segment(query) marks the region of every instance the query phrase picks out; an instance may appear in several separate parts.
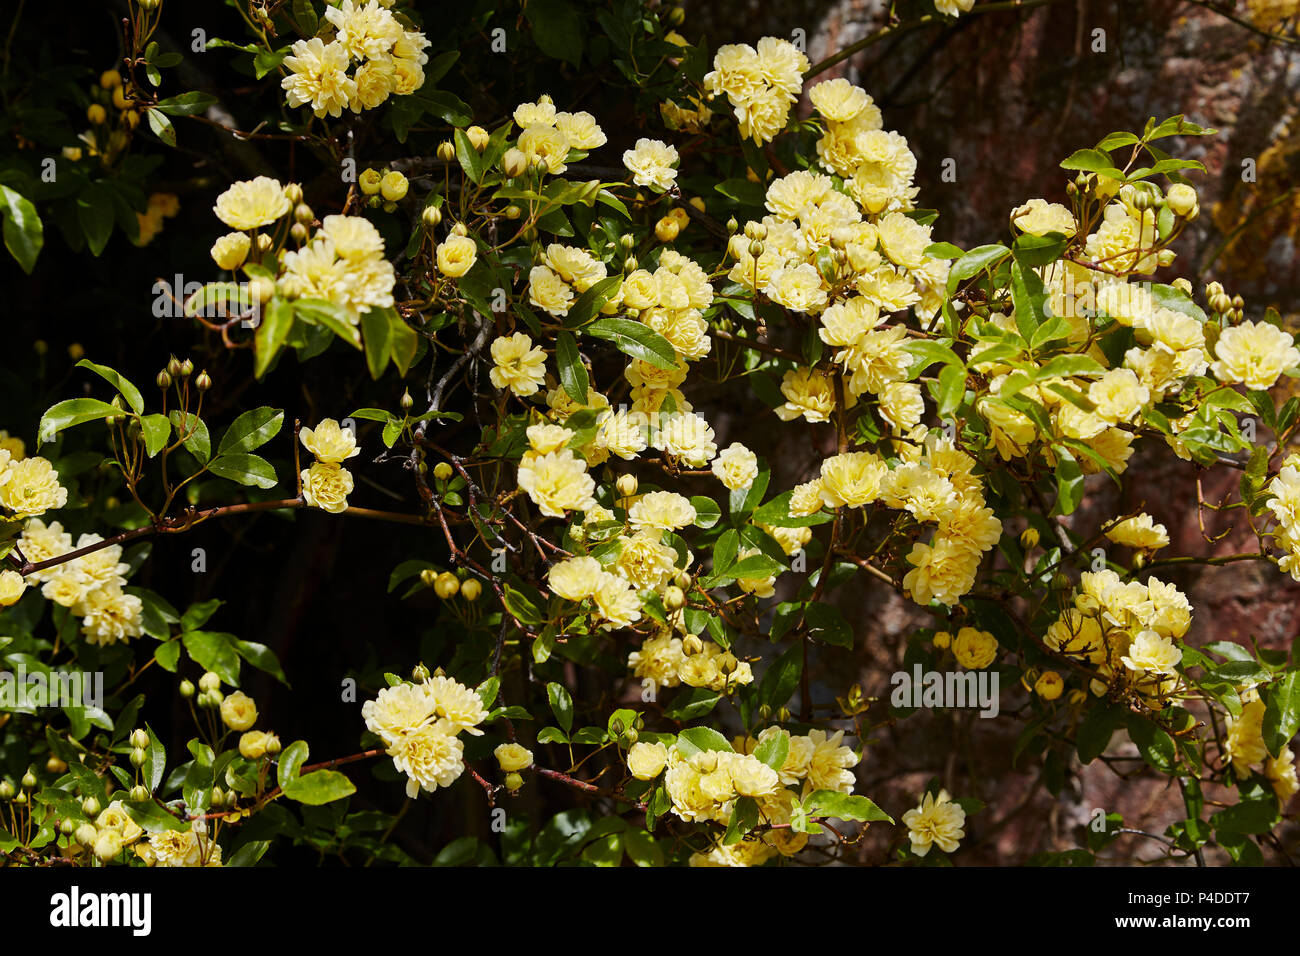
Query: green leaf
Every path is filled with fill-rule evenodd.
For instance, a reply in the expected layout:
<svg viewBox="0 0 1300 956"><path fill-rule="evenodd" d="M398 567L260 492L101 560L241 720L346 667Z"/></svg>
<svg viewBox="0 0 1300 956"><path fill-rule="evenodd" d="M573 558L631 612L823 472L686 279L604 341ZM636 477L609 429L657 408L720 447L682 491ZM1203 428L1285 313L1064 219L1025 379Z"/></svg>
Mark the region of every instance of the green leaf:
<svg viewBox="0 0 1300 956"><path fill-rule="evenodd" d="M775 527L800 527L813 526L834 520L831 515L820 512L804 517L792 517L789 513L789 504L793 491L786 491L765 503L755 510L751 520L756 524L763 524Z"/></svg>
<svg viewBox="0 0 1300 956"><path fill-rule="evenodd" d="M255 450L274 437L281 429L284 419L283 410L263 406L241 414L224 433L218 448L218 456Z"/></svg>
<svg viewBox="0 0 1300 956"><path fill-rule="evenodd" d="M726 569L726 575L733 578L762 579L783 571L784 567L770 556L760 553L743 558Z"/></svg>
<svg viewBox="0 0 1300 956"><path fill-rule="evenodd" d="M405 376L415 358L419 345L419 336L394 308L379 310L387 315L389 326L388 335L390 346L390 355L401 376Z"/></svg>
<svg viewBox="0 0 1300 956"><path fill-rule="evenodd" d="M696 512L695 526L706 530L717 524L721 517L721 511L715 499L703 496L691 496L690 501Z"/></svg>
<svg viewBox="0 0 1300 956"><path fill-rule="evenodd" d="M196 414L174 410L168 415L179 436L186 435L182 445L202 463L206 464L210 457L211 447L210 436L206 425Z"/></svg>
<svg viewBox="0 0 1300 956"><path fill-rule="evenodd" d="M1130 712L1126 717L1128 734L1144 759L1154 768L1163 773L1171 773L1174 769L1176 757L1176 748L1173 738L1165 731L1146 718Z"/></svg>
<svg viewBox="0 0 1300 956"><path fill-rule="evenodd" d="M599 312L620 287L622 282L622 276L610 276L597 282L580 295L570 306L564 318L564 325L569 328L576 328L585 324Z"/></svg>
<svg viewBox="0 0 1300 956"><path fill-rule="evenodd" d="M783 731L770 735L767 739L760 742L754 751L754 757L772 769L779 772L784 765L789 754L790 735Z"/></svg>
<svg viewBox="0 0 1300 956"><path fill-rule="evenodd" d="M124 415L125 411L97 399L81 398L66 400L49 408L42 417L37 431L38 445L53 441L58 432L82 423L97 419L103 419L109 416Z"/></svg>
<svg viewBox="0 0 1300 956"><path fill-rule="evenodd" d="M1094 359L1087 355L1073 353L1055 356L1034 373L1034 379L1039 381L1054 377L1099 376L1105 373L1105 369Z"/></svg>
<svg viewBox="0 0 1300 956"><path fill-rule="evenodd" d="M379 379L387 365L391 354L391 326L388 317L382 310L372 309L361 314L361 323L366 361L372 379Z"/></svg>
<svg viewBox="0 0 1300 956"><path fill-rule="evenodd" d="M355 787L347 776L341 773L330 770L318 770L291 781L282 788L283 793L292 800L311 806L323 805L343 798L355 793Z"/></svg>
<svg viewBox="0 0 1300 956"><path fill-rule="evenodd" d="M589 384L589 376L580 356L574 337L568 331L560 331L557 336L556 357L561 383L565 391L574 401L583 406L587 405L587 395Z"/></svg>
<svg viewBox="0 0 1300 956"><path fill-rule="evenodd" d="M1023 339L1027 342L1031 341L1035 331L1045 318L1042 309L1043 287L1041 280L1031 271L1025 271L1018 259L1012 264L1011 275L1012 280L1011 287L1014 308L1014 316L1017 327Z"/></svg>
<svg viewBox="0 0 1300 956"><path fill-rule="evenodd" d="M1080 149L1060 163L1060 167L1066 169L1109 174L1112 178L1123 178L1123 174L1115 167L1112 157L1106 152L1100 149Z"/></svg>
<svg viewBox="0 0 1300 956"><path fill-rule="evenodd" d="M679 752L688 757L698 752L705 751L715 751L734 752L730 744L724 736L717 731L707 727L691 727L680 732L677 739L677 747Z"/></svg>
<svg viewBox="0 0 1300 956"><path fill-rule="evenodd" d="M144 415L140 420L148 457L153 458L165 447L171 432L171 423L165 415L159 414Z"/></svg>
<svg viewBox="0 0 1300 956"><path fill-rule="evenodd" d="M77 216L92 255L99 256L111 236L114 221L113 200L108 187L102 182L94 182L85 188L77 199Z"/></svg>
<svg viewBox="0 0 1300 956"><path fill-rule="evenodd" d="M256 79L261 79L270 72L279 68L283 61L292 49L287 46L276 50L259 50L254 56L253 64Z"/></svg>
<svg viewBox="0 0 1300 956"><path fill-rule="evenodd" d="M525 9L525 14L533 30L533 38L543 53L550 57L568 62L576 66L580 64L582 52L584 31L583 22L574 4L558 0L530 0Z"/></svg>
<svg viewBox="0 0 1300 956"><path fill-rule="evenodd" d="M1051 234L1044 236L1026 234L1018 237L1013 244L1013 249L1016 260L1026 267L1038 267L1050 264L1060 257L1067 243L1065 237L1059 234Z"/></svg>
<svg viewBox="0 0 1300 956"><path fill-rule="evenodd" d="M541 623L542 619L541 613L533 602L525 595L507 583L503 589L505 607L508 612L519 621L529 626L535 626Z"/></svg>
<svg viewBox="0 0 1300 956"><path fill-rule="evenodd" d="M299 30L303 37L310 38L315 35L319 21L311 0L292 0L292 16Z"/></svg>
<svg viewBox="0 0 1300 956"><path fill-rule="evenodd" d="M1263 721L1263 738L1270 754L1278 756L1300 729L1300 671L1291 671L1284 674L1280 680L1264 690L1262 695L1266 703L1266 708Z"/></svg>
<svg viewBox="0 0 1300 956"><path fill-rule="evenodd" d="M327 328L350 345L358 350L362 349L360 333L357 327L352 324L346 311L328 300L304 298L293 301L294 313L309 323Z"/></svg>
<svg viewBox="0 0 1300 956"><path fill-rule="evenodd" d="M294 307L292 303L277 296L271 299L265 306L254 336L255 359L254 370L255 377L261 379L283 346L292 328L294 316Z"/></svg>
<svg viewBox="0 0 1300 956"><path fill-rule="evenodd" d="M170 121L163 113L156 109L151 108L145 111L151 131L166 145L175 148L177 144L177 139L175 131Z"/></svg>
<svg viewBox="0 0 1300 956"><path fill-rule="evenodd" d="M242 485L268 489L274 487L278 480L271 464L259 456L251 454L235 454L218 457L212 460L208 467L212 474L234 481Z"/></svg>
<svg viewBox="0 0 1300 956"><path fill-rule="evenodd" d="M1106 749L1115 730L1121 726L1128 711L1120 704L1106 704L1094 707L1084 718L1077 731L1076 742L1080 762L1086 764L1100 756Z"/></svg>
<svg viewBox="0 0 1300 956"><path fill-rule="evenodd" d="M945 242L940 242L932 244L925 249L924 255L930 258L950 260L959 258L966 253L959 247L951 243Z"/></svg>
<svg viewBox="0 0 1300 956"><path fill-rule="evenodd" d="M768 667L764 674L759 687L759 700L774 711L786 705L799 683L803 664L803 647L801 642L796 642Z"/></svg>
<svg viewBox="0 0 1300 956"><path fill-rule="evenodd" d="M956 260L950 270L948 284L949 291L955 289L960 282L973 277L998 263L1012 251L1001 244L988 244L979 246L964 253L960 259Z"/></svg>
<svg viewBox="0 0 1300 956"><path fill-rule="evenodd" d="M759 818L759 812L756 800L752 797L742 796L735 801L730 819L722 840L724 847L741 842L745 834L749 832L757 825Z"/></svg>
<svg viewBox="0 0 1300 956"><path fill-rule="evenodd" d="M830 790L816 790L803 800L803 806L810 815L865 822L887 822L892 824L896 821L865 796L847 794Z"/></svg>
<svg viewBox="0 0 1300 956"><path fill-rule="evenodd" d="M239 656L256 668L270 674L288 687L288 681L274 652L264 644L237 639L232 642L235 649Z"/></svg>
<svg viewBox="0 0 1300 956"><path fill-rule="evenodd" d="M309 746L306 741L298 740L282 750L277 763L277 784L282 788L299 777L301 768L309 755Z"/></svg>
<svg viewBox="0 0 1300 956"><path fill-rule="evenodd" d="M936 413L940 419L949 418L961 404L965 394L967 377L965 366L959 365L944 365L938 377L936 391Z"/></svg>
<svg viewBox="0 0 1300 956"><path fill-rule="evenodd" d="M174 640L167 640L163 643L157 645L154 651L154 658L163 669L171 673L176 673L178 669L181 647L181 642Z"/></svg>
<svg viewBox="0 0 1300 956"><path fill-rule="evenodd" d="M192 91L158 101L155 107L159 111L174 116L192 116L203 112L217 103L217 97L198 91ZM265 72L258 74L259 79Z"/></svg>
<svg viewBox="0 0 1300 956"><path fill-rule="evenodd" d="M623 834L623 846L629 858L640 867L660 867L664 865L664 853L651 834L636 827L629 827Z"/></svg>
<svg viewBox="0 0 1300 956"><path fill-rule="evenodd" d="M1276 825L1280 816L1278 802L1272 791L1260 789L1251 800L1243 796L1242 802L1213 814L1208 822L1217 831L1250 834L1259 834L1268 832Z"/></svg>
<svg viewBox="0 0 1300 956"><path fill-rule="evenodd" d="M1098 145L1098 150L1103 150L1107 151L1138 143L1140 140L1138 136L1130 132L1114 132L1106 136Z"/></svg>
<svg viewBox="0 0 1300 956"><path fill-rule="evenodd" d="M166 752L165 748L151 727L147 723L144 728L151 742L146 750L146 758L142 771L148 787L151 793L157 790L164 778L166 758Z"/></svg>
<svg viewBox="0 0 1300 956"><path fill-rule="evenodd" d="M567 689L562 685L551 681L547 686L547 694L551 710L559 724L566 734L571 730L573 721L573 701Z"/></svg>
<svg viewBox="0 0 1300 956"><path fill-rule="evenodd" d="M1060 514L1065 515L1073 513L1081 502L1085 485L1085 477L1075 457L1068 451L1059 446L1054 449L1058 459L1055 471L1058 492L1057 505Z"/></svg>
<svg viewBox="0 0 1300 956"><path fill-rule="evenodd" d="M455 153L460 164L464 171L475 184L480 184L486 170L486 166L483 155L476 150L464 130L458 128L454 132Z"/></svg>
<svg viewBox="0 0 1300 956"><path fill-rule="evenodd" d="M606 317L586 326L583 331L593 336L611 341L622 352L630 357L642 359L661 369L672 369L678 366L675 348L662 336L639 321Z"/></svg>
<svg viewBox="0 0 1300 956"><path fill-rule="evenodd" d="M845 620L839 608L833 605L820 603L808 604L805 614L810 635L826 643L851 649L854 644L854 637L852 628Z"/></svg>
<svg viewBox="0 0 1300 956"><path fill-rule="evenodd" d="M217 674L224 683L237 686L240 666L238 654L233 645L234 636L224 633L193 630L184 632L181 636L186 650L194 661L204 668Z"/></svg>
<svg viewBox="0 0 1300 956"><path fill-rule="evenodd" d="M43 225L35 207L32 203L11 187L0 184L0 214L3 218L3 235L5 246L25 273L31 274L44 242Z"/></svg>

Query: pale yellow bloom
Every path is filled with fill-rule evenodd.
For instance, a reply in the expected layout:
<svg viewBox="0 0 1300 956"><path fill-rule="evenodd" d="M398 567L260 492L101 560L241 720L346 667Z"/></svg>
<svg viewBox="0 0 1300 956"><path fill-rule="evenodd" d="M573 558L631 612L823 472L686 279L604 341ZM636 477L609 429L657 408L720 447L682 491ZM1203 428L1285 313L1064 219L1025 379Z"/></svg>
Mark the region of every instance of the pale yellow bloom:
<svg viewBox="0 0 1300 956"><path fill-rule="evenodd" d="M471 237L453 234L436 247L436 260L439 271L450 277L459 277L465 275L475 263L477 258L477 245Z"/></svg>
<svg viewBox="0 0 1300 956"><path fill-rule="evenodd" d="M533 753L526 748L516 743L511 742L498 745L494 750L494 754L502 770L506 772L514 772L533 766Z"/></svg>
<svg viewBox="0 0 1300 956"><path fill-rule="evenodd" d="M748 489L758 474L758 460L756 455L742 444L733 442L729 447L720 452L711 465L712 473L730 490Z"/></svg>
<svg viewBox="0 0 1300 956"><path fill-rule="evenodd" d="M263 175L250 180L235 183L219 196L214 207L217 217L230 228L238 230L249 230L269 225L290 211L291 203L284 193L283 186L276 180Z"/></svg>
<svg viewBox="0 0 1300 956"><path fill-rule="evenodd" d="M355 434L352 430L342 428L337 421L331 418L321 419L315 429L309 428L301 429L299 438L302 444L320 462L338 464L360 454L360 449L356 446Z"/></svg>
<svg viewBox="0 0 1300 956"><path fill-rule="evenodd" d="M1215 346L1216 359L1210 367L1220 382L1232 384L1241 383L1252 389L1270 389L1282 373L1295 369L1300 363L1300 351L1295 347L1293 335L1267 322L1247 322L1223 330Z"/></svg>
<svg viewBox="0 0 1300 956"><path fill-rule="evenodd" d="M625 151L622 158L624 166L632 173L634 184L644 187L652 187L660 191L666 191L674 186L677 173L675 167L680 160L676 148L657 139L639 138L633 149Z"/></svg>
<svg viewBox="0 0 1300 956"><path fill-rule="evenodd" d="M348 508L347 495L351 493L354 487L353 475L339 464L317 461L301 472L303 496L309 505L331 513L340 513Z"/></svg>
<svg viewBox="0 0 1300 956"><path fill-rule="evenodd" d="M568 448L542 455L526 456L520 463L518 473L518 485L538 507L542 514L553 517L563 517L566 511L585 511L597 504L594 497L595 483L586 470L585 463Z"/></svg>
<svg viewBox="0 0 1300 956"><path fill-rule="evenodd" d="M918 856L926 856L934 845L947 854L958 850L959 841L964 838L965 812L961 806L952 802L947 790L941 790L937 796L928 792L919 806L906 812L901 819L908 828L912 851Z"/></svg>
<svg viewBox="0 0 1300 956"><path fill-rule="evenodd" d="M224 724L231 729L237 731L247 731L257 722L258 713L255 702L242 691L237 691L223 698L220 707L220 713Z"/></svg>
<svg viewBox="0 0 1300 956"><path fill-rule="evenodd" d="M545 352L539 347L534 346L529 335L517 332L510 336L500 336L493 341L490 351L495 365L488 374L492 384L498 388L508 388L517 396L526 397L536 393L545 380Z"/></svg>
<svg viewBox="0 0 1300 956"><path fill-rule="evenodd" d="M673 492L655 491L641 497L630 507L628 516L633 526L639 529L646 528L674 531L694 523L697 517L696 510L687 498Z"/></svg>

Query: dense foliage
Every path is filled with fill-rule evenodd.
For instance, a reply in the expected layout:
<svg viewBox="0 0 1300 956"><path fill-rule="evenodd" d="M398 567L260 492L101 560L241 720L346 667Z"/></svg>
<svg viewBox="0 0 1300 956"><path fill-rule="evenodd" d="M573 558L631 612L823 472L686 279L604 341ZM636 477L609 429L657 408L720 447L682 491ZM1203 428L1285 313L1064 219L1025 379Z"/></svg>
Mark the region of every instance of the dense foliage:
<svg viewBox="0 0 1300 956"><path fill-rule="evenodd" d="M946 790L943 765L909 806L877 806L868 787L872 735L933 707L1017 724L1017 766L1057 794L1078 765L1104 759L1124 775L1163 775L1181 789L1186 814L1159 836L1173 860L1217 850L1256 863L1298 787L1290 744L1300 725L1300 683L1295 656L1223 640L1188 644L1195 608L1164 573L1180 564L1260 561L1300 579L1299 400L1276 403L1269 389L1300 374L1300 352L1274 310L1250 307L1216 282L1165 281L1182 230L1201 212L1187 143L1216 133L1178 115L1071 152L1022 203L970 250L943 240L900 121L789 39L688 38L681 9L630 0L460 4L454 12L399 0L231 0L204 22L164 0L130 0L119 36L85 25L98 60L12 44L5 65L4 241L36 303L24 316L36 349L8 374L1 465L0 648L13 694L0 700L0 854L12 864L245 865L263 862L776 865L844 860L866 827L891 833L874 863L944 864L980 826L981 800ZM1090 483L1141 481L1129 466L1137 450L1241 471L1237 508L1255 530L1258 550L1229 556L1172 555L1168 531L1144 512L1073 521ZM851 602L865 587L894 589L930 617L898 659L869 661L895 693L869 697L855 674L836 667L873 627ZM1078 848L1034 862L1091 863L1126 827L1112 811L1081 832ZM103 696L54 701L83 672ZM941 0L925 17L969 15L971 2ZM83 276L118 293L107 306L85 298ZM16 36L35 35L37 13L18 11Z"/></svg>

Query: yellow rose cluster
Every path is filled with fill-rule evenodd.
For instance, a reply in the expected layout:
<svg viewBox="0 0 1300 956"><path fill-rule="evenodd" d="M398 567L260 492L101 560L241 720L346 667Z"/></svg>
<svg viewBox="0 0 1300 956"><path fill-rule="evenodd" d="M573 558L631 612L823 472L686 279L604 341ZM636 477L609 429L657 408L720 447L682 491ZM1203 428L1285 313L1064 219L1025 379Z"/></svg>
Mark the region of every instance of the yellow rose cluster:
<svg viewBox="0 0 1300 956"><path fill-rule="evenodd" d="M0 447L0 507L9 513L9 519L19 520L36 516L64 507L68 496L67 490L60 484L58 474L49 460L39 456L26 456L22 440L10 439L6 447Z"/></svg>
<svg viewBox="0 0 1300 956"><path fill-rule="evenodd" d="M341 4L325 7L325 18L332 28L332 35L295 41L283 64L290 72L281 81L291 107L309 106L317 116L340 117L345 109L357 113L380 106L392 95L410 95L423 86L429 41L422 32L406 29L381 0L359 3L354 0L342 0Z"/></svg>
<svg viewBox="0 0 1300 956"><path fill-rule="evenodd" d="M801 93L803 82L802 76L810 67L806 55L787 40L764 36L755 47L748 44L728 44L717 48L710 73L704 76L704 88L711 97L726 96L739 125L742 137L761 145L773 139L787 124L791 107Z"/></svg>
<svg viewBox="0 0 1300 956"><path fill-rule="evenodd" d="M31 582L42 584L42 593L45 598L69 610L73 615L82 618L82 632L88 643L105 646L140 636L143 632L141 598L124 592L128 565L121 561L121 545L111 545L28 575ZM103 542L102 535L84 532L74 545L70 534L56 521L48 525L34 517L28 521L19 540L19 547L30 562L39 563Z"/></svg>
<svg viewBox="0 0 1300 956"><path fill-rule="evenodd" d="M513 120L520 130L515 147L504 155L503 161L507 174L514 177L530 166L552 176L566 172L568 160L584 157L592 150L604 146L608 139L592 114L584 112L572 113L557 111L551 96L543 95L536 102L519 104L513 114Z"/></svg>
<svg viewBox="0 0 1300 956"><path fill-rule="evenodd" d="M528 433L530 446L521 459L517 475L518 487L525 492L544 515L551 517L564 517L568 511L589 511L597 506L594 495L595 483L587 471L587 463L568 447L574 433L559 426L530 426ZM527 337L517 333L516 337Z"/></svg>
<svg viewBox="0 0 1300 956"><path fill-rule="evenodd" d="M823 461L819 477L794 489L789 507L792 516L808 516L824 508L860 508L877 503L906 513L917 522L936 526L930 542L916 541L907 557L912 567L901 582L905 590L918 604L927 605L933 600L951 607L973 586L983 554L995 546L1001 535L1002 523L985 504L981 482L974 472L976 462L941 432L918 425L906 439L897 442L899 456L894 466L871 451L845 452Z"/></svg>
<svg viewBox="0 0 1300 956"><path fill-rule="evenodd" d="M344 310L348 321L354 326L360 323L361 314L375 308L389 308L393 306L394 268L384 256L384 242L377 229L363 216L330 215L325 217L316 233L297 249L288 251L283 255L283 270L278 283L278 292L287 299L308 298L326 300Z"/></svg>
<svg viewBox="0 0 1300 956"><path fill-rule="evenodd" d="M360 453L352 429L343 429L335 419L322 419L315 429L305 428L300 431L300 442L317 459L300 474L303 496L308 505L333 513L341 513L348 508L347 495L353 491L354 483L352 474L342 463Z"/></svg>
<svg viewBox="0 0 1300 956"><path fill-rule="evenodd" d="M1073 598L1073 606L1064 610L1046 632L1043 643L1052 651L1092 666L1100 676L1091 680L1092 693L1101 696L1116 682L1156 705L1176 694L1181 680L1175 669L1183 659L1179 641L1190 627L1192 611L1189 601L1175 586L1151 577L1144 582L1122 581L1116 573L1107 569L1095 572L1084 572Z"/></svg>
<svg viewBox="0 0 1300 956"><path fill-rule="evenodd" d="M1240 695L1242 706L1240 715L1227 717L1223 746L1224 754L1237 776L1244 779L1252 773L1252 767L1261 765L1264 773L1283 807L1300 788L1295 766L1295 756L1289 745L1283 747L1278 757L1271 757L1263 738L1263 725L1266 707L1257 690L1250 688Z"/></svg>
<svg viewBox="0 0 1300 956"><path fill-rule="evenodd" d="M261 176L234 184L219 196L213 210L220 220L235 231L217 239L210 252L219 269L231 271L243 269L250 275L250 286L258 302L264 302L276 293L289 300L304 298L324 300L340 308L353 326L359 325L361 314L371 309L392 307L395 273L392 264L384 258L384 241L371 222L360 216L327 215L314 235L309 228L315 216L302 201L302 188L296 184L282 185L271 177ZM257 269L269 261L277 266L274 280ZM287 229L277 223L292 211L295 222ZM282 250L291 237L298 248Z"/></svg>
<svg viewBox="0 0 1300 956"><path fill-rule="evenodd" d="M191 829L179 831L166 829L149 834L148 839L136 845L135 852L148 866L197 868L198 867L222 867L222 848L207 832L205 821L200 819L192 822Z"/></svg>
<svg viewBox="0 0 1300 956"><path fill-rule="evenodd" d="M381 690L375 699L363 703L362 714L368 730L380 737L397 770L408 777L406 788L408 797L414 798L422 791L432 792L455 781L464 770L462 732L477 736L483 734L476 726L487 719L488 714L478 693L439 673L420 683L402 682Z"/></svg>
<svg viewBox="0 0 1300 956"><path fill-rule="evenodd" d="M1048 295L1047 313L1068 323L1066 341L1091 359L1101 370L1027 380L1025 362L980 361L984 349L993 350L1018 328L1014 311L992 311L976 333L982 340L972 352L970 367L988 378L988 389L975 406L988 427L989 443L1004 460L1033 457L1039 442L1085 442L1091 453L1077 456L1085 475L1107 468L1118 474L1126 470L1137 428L1156 404L1177 396L1194 377L1211 375L1221 384L1264 390L1300 366L1300 354L1292 335L1268 322L1244 321L1225 305L1215 325L1159 296L1144 277L1173 261L1173 251L1161 248L1156 219L1163 207L1182 219L1195 216L1196 191L1183 183L1171 186L1163 198L1150 189L1099 177L1087 187L1105 205L1093 231L1084 238L1084 262L1060 260L1036 270ZM1036 199L1012 211L1012 224L1026 235L1074 237L1079 225L1066 207ZM1095 339L1118 329L1132 329L1133 344L1114 365ZM1195 409L1170 421L1166 443L1183 458L1191 457L1178 434L1193 426ZM1043 407L1051 427L1046 435L1029 415L1011 405L1012 396ZM1208 300L1226 299L1220 286L1213 282L1206 288ZM1055 466L1056 455L1048 449L1043 456Z"/></svg>
<svg viewBox="0 0 1300 956"><path fill-rule="evenodd" d="M565 316L578 295L587 291L594 285L607 277L606 265L585 250L553 243L547 247L540 263L532 268L529 275L529 299L533 305L556 317ZM608 311L613 311L613 306L607 306Z"/></svg>
<svg viewBox="0 0 1300 956"><path fill-rule="evenodd" d="M1286 553L1278 562L1280 568L1291 575L1293 579L1300 581L1300 455L1293 454L1287 457L1277 474L1267 485L1267 491L1273 496L1266 505L1279 523L1274 537L1276 542Z"/></svg>
<svg viewBox="0 0 1300 956"><path fill-rule="evenodd" d="M637 743L628 753L629 769L640 780L654 780L661 774L673 814L684 821L728 824L740 796L756 800L760 828L759 837L728 846L716 841L707 851L696 853L689 862L693 866L757 866L778 855L793 856L806 846L809 837L788 827L799 797L821 789L851 794L855 782L851 769L860 761L857 753L842 744L843 730L830 735L816 728L803 737L774 726L764 729L756 738L736 738L733 750L697 750L678 741L667 747L662 743ZM789 754L780 769L776 771L753 755L755 750L774 736L785 736Z"/></svg>
<svg viewBox="0 0 1300 956"><path fill-rule="evenodd" d="M641 680L643 688L656 693L659 688L669 688L681 685L709 689L719 693L729 693L754 681L750 663L737 659L732 652L711 641L703 640L698 635L675 636L673 628L662 628L628 656L628 665L634 676ZM680 620L680 614L675 617L674 623Z"/></svg>

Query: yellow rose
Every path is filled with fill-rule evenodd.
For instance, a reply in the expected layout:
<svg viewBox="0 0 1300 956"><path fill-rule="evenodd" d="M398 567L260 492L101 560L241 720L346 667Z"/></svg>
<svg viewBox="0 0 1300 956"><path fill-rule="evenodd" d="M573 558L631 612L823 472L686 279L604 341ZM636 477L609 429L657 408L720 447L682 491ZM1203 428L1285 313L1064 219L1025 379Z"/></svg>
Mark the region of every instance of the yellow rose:
<svg viewBox="0 0 1300 956"><path fill-rule="evenodd" d="M494 754L502 770L506 772L513 772L530 767L533 763L533 754L526 748L516 743L505 743L495 747Z"/></svg>
<svg viewBox="0 0 1300 956"><path fill-rule="evenodd" d="M268 743L275 735L260 731L253 730L243 733L238 744L240 755L247 759L256 760L266 755ZM224 716L224 708L226 701L223 701L223 718Z"/></svg>
<svg viewBox="0 0 1300 956"><path fill-rule="evenodd" d="M248 731L257 720L258 715L255 702L241 691L237 691L221 700L220 711L223 722L232 730L241 731Z"/></svg>
<svg viewBox="0 0 1300 956"><path fill-rule="evenodd" d="M346 497L353 490L354 484L352 475L347 469L338 464L317 461L301 473L304 498L308 505L319 508L330 513L340 513L348 508Z"/></svg>
<svg viewBox="0 0 1300 956"><path fill-rule="evenodd" d="M972 627L965 627L960 629L952 644L953 652L957 660L962 666L972 670L984 668L993 662L997 655L998 643L991 633L979 631Z"/></svg>
<svg viewBox="0 0 1300 956"><path fill-rule="evenodd" d="M20 599L26 587L26 580L14 570L6 570L0 573L0 606L12 606Z"/></svg>
<svg viewBox="0 0 1300 956"><path fill-rule="evenodd" d="M217 239L210 251L211 257L220 269L227 270L234 270L239 268L246 260L251 244L249 236L243 232L232 232Z"/></svg>
<svg viewBox="0 0 1300 956"><path fill-rule="evenodd" d="M668 761L668 750L662 742L636 742L629 750L627 756L629 770L636 779L646 781L654 779L665 769Z"/></svg>
<svg viewBox="0 0 1300 956"><path fill-rule="evenodd" d="M477 247L473 239L467 236L451 235L437 247L436 258L439 271L452 278L464 276L473 266L477 257Z"/></svg>

